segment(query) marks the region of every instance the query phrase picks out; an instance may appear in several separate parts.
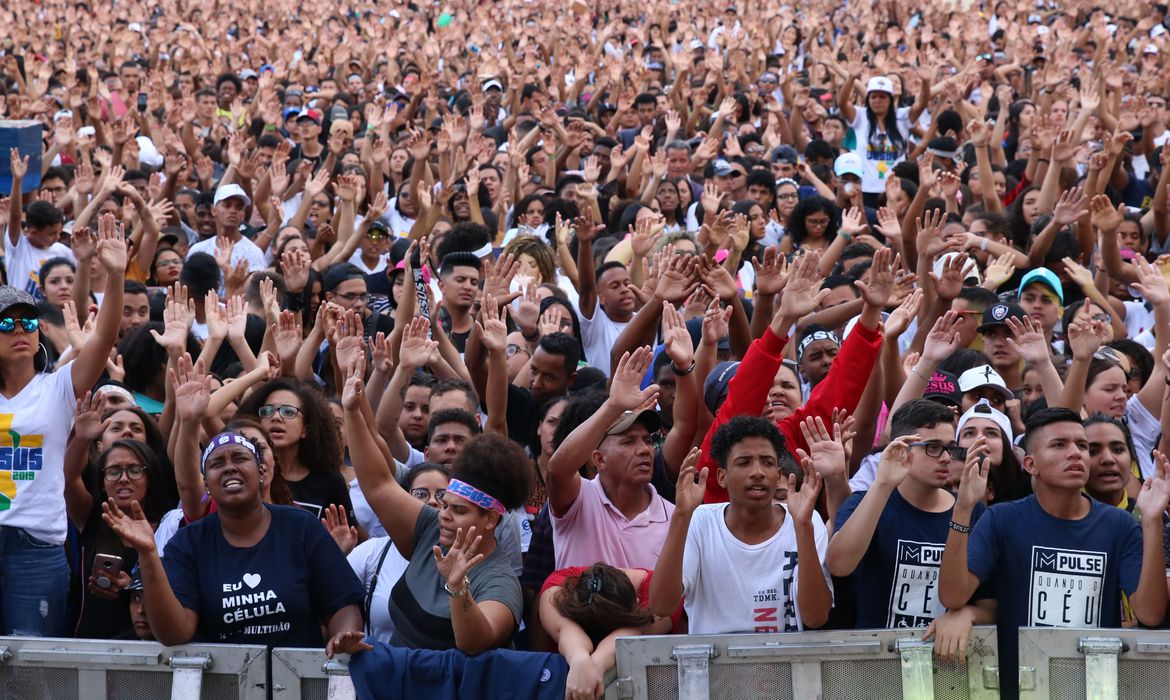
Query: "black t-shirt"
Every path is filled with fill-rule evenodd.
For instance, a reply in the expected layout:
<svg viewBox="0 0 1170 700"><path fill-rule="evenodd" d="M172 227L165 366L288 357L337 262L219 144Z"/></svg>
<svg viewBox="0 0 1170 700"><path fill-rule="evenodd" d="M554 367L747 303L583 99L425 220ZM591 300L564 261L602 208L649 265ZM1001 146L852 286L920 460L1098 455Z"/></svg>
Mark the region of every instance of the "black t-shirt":
<svg viewBox="0 0 1170 700"><path fill-rule="evenodd" d="M134 635L129 612L129 599L123 594L114 601L92 594L89 588L89 578L93 572L94 559L98 553L122 557L122 571L129 573L138 562L137 552L132 548L126 548L118 537L107 528L101 518L102 509L100 499L94 499L90 514L78 538L80 549L80 573L74 578L71 588L72 599L80 612L74 635L79 638L107 639L127 631Z"/></svg>
<svg viewBox="0 0 1170 700"><path fill-rule="evenodd" d="M309 475L298 481L287 480L295 504L319 519L324 516L324 510L331 504L344 509L352 521L352 506L349 495L349 488L341 474L335 471L310 471Z"/></svg>
<svg viewBox="0 0 1170 700"><path fill-rule="evenodd" d="M540 406L533 398L528 389L509 383L508 388L506 421L508 429L508 435L513 441L530 450L530 454L539 454L539 443L530 444L530 440L534 439Z"/></svg>
<svg viewBox="0 0 1170 700"><path fill-rule="evenodd" d="M183 607L198 613L198 627L193 641L312 648L324 647L321 623L349 604L361 605L364 589L338 547L320 523L298 508L264 505L272 513L269 528L260 542L249 548L234 547L224 538L218 512L180 529L166 546L163 562L172 590Z"/></svg>

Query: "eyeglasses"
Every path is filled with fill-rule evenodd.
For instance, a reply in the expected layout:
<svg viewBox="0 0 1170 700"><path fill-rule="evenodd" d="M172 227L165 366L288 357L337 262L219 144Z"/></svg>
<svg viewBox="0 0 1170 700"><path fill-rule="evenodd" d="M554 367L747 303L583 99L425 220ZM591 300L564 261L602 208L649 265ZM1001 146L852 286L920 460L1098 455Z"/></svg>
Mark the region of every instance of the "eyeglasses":
<svg viewBox="0 0 1170 700"><path fill-rule="evenodd" d="M805 219L805 225L809 228L826 228L830 223L829 219L825 218L826 219Z"/></svg>
<svg viewBox="0 0 1170 700"><path fill-rule="evenodd" d="M358 293L338 293L336 296L350 303L359 302L368 302L370 296L368 292Z"/></svg>
<svg viewBox="0 0 1170 700"><path fill-rule="evenodd" d="M798 199L798 193L792 192L794 193L786 193L778 194L777 197L778 200L793 200Z"/></svg>
<svg viewBox="0 0 1170 700"><path fill-rule="evenodd" d="M14 332L18 322L23 330L27 333L31 333L37 331L39 327L39 318L27 318L15 319L10 317L0 318L0 333L6 334L10 334Z"/></svg>
<svg viewBox="0 0 1170 700"><path fill-rule="evenodd" d="M961 460L965 459L967 450L954 443L947 445L937 442L912 442L907 445L911 447L922 447L927 456L934 458L940 457L944 451L948 452L952 459Z"/></svg>
<svg viewBox="0 0 1170 700"><path fill-rule="evenodd" d="M415 498L421 501L428 501L433 494L436 500L441 502L446 492L446 489L437 489L433 491L422 487L410 489L410 495Z"/></svg>
<svg viewBox="0 0 1170 700"><path fill-rule="evenodd" d="M285 420L291 420L295 418L303 412L301 408L290 405L276 405L266 404L259 407L258 414L260 418L270 418L276 415Z"/></svg>
<svg viewBox="0 0 1170 700"><path fill-rule="evenodd" d="M506 357L510 358L514 356L520 352L524 352L525 354L529 354L527 348L521 346L516 344L508 344L505 349Z"/></svg>
<svg viewBox="0 0 1170 700"><path fill-rule="evenodd" d="M146 466L139 464L133 464L120 467L108 467L103 470L103 474L104 480L111 483L119 481L124 473L129 479L137 481L141 479L146 472Z"/></svg>

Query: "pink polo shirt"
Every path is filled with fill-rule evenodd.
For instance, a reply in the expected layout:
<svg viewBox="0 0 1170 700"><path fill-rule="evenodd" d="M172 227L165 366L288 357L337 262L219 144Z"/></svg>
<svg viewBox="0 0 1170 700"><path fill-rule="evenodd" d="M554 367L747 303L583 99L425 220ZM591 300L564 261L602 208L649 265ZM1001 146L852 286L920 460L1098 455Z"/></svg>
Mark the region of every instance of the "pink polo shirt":
<svg viewBox="0 0 1170 700"><path fill-rule="evenodd" d="M648 508L631 519L626 518L605 493L599 479L582 479L578 497L562 518L552 514L553 539L555 550L555 567L559 569L576 566L588 566L600 562L619 568L637 568L654 569L665 540L674 505L662 498L650 484L646 485L652 497Z"/></svg>

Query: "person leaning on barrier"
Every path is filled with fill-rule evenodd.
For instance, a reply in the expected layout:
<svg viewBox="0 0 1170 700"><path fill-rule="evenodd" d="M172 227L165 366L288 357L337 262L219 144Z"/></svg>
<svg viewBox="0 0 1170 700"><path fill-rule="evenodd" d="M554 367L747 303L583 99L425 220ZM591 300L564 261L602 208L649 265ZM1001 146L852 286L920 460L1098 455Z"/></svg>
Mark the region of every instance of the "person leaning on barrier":
<svg viewBox="0 0 1170 700"><path fill-rule="evenodd" d="M224 432L214 437L202 453L201 467L207 487L217 506L217 511L179 530L166 547L165 563L159 556L150 524L136 500L127 513L112 499L104 505L103 521L129 546L138 550L147 616L157 640L169 646L193 641L321 648L323 626L330 638L325 646L327 655L363 649L362 587L330 535L311 514L299 508L264 504L261 499L261 475L256 448L241 434Z"/></svg>
<svg viewBox="0 0 1170 700"><path fill-rule="evenodd" d="M722 426L711 441L721 486L727 490L730 502L701 505L710 469L704 468L695 482L695 471L701 452L696 448L687 456L677 482L676 507L651 583L650 606L656 616L670 615L683 596L692 634L716 634L746 632L793 632L825 625L834 601L829 574L823 563L828 541L827 529L815 509L823 480L810 459L803 459L803 485L798 490L796 474L788 474L787 503L775 504L774 495L783 478L780 458L786 444L776 425L766 418L737 416Z"/></svg>

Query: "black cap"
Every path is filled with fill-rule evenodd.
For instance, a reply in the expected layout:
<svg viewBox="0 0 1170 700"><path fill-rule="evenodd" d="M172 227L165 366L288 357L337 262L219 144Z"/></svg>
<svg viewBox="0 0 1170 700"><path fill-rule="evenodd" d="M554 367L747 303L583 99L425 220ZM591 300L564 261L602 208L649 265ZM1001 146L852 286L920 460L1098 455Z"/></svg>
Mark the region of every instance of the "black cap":
<svg viewBox="0 0 1170 700"><path fill-rule="evenodd" d="M720 406L727 396L729 383L737 372L740 362L724 362L717 364L705 381L703 393L704 403L712 415L716 414Z"/></svg>
<svg viewBox="0 0 1170 700"><path fill-rule="evenodd" d="M984 311L982 323L977 329L978 332L983 333L997 326L1007 326L1006 319L1013 318L1020 320L1024 319L1027 315L1023 309L1017 304L1009 302L1000 302L989 307Z"/></svg>
<svg viewBox="0 0 1170 700"><path fill-rule="evenodd" d="M959 389L958 380L954 374L945 371L935 370L923 393L923 398L933 400L950 406L957 407L961 406L962 400L962 393Z"/></svg>
<svg viewBox="0 0 1170 700"><path fill-rule="evenodd" d="M326 270L322 280L322 292L332 291L342 283L351 279L365 278L365 274L361 269L354 265L349 263L339 263L331 266Z"/></svg>

